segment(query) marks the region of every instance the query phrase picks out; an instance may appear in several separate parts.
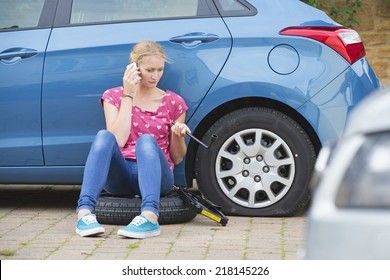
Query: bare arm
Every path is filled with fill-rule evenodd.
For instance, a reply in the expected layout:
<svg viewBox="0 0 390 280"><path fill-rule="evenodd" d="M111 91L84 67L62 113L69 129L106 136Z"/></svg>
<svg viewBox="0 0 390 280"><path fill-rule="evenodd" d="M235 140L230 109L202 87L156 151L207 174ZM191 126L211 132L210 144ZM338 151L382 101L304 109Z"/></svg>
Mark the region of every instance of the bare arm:
<svg viewBox="0 0 390 280"><path fill-rule="evenodd" d="M184 113L176 120L175 124L171 127L170 140L170 155L172 160L174 164L179 164L183 159L186 153L187 149L185 142L186 131L190 132L189 128L184 124L185 118L185 113Z"/></svg>
<svg viewBox="0 0 390 280"><path fill-rule="evenodd" d="M104 111L107 129L109 131L113 133L116 138L118 145L122 148L126 143L129 137L131 128L131 121L132 117L131 113L132 107L132 102L130 98L123 98L121 106L119 110L113 105L105 101L104 102Z"/></svg>
<svg viewBox="0 0 390 280"><path fill-rule="evenodd" d="M137 93L138 85L140 79L139 74L138 67L134 67L130 69L126 69L123 79L124 94L119 111L115 106L104 101L104 111L107 129L114 134L120 147L123 147L126 143L130 135L131 127L132 111L132 107L133 99L129 97L125 97L125 94L134 98Z"/></svg>

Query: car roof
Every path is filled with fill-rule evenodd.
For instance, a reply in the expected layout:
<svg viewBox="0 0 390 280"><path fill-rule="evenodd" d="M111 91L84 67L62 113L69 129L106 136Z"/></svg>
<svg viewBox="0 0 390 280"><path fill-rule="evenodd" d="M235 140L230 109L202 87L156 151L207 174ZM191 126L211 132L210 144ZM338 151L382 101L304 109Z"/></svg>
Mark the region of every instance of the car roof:
<svg viewBox="0 0 390 280"><path fill-rule="evenodd" d="M390 131L390 86L389 86L373 93L367 97L352 111L345 130L344 136L347 136L355 134L366 134L382 132L386 131Z"/></svg>

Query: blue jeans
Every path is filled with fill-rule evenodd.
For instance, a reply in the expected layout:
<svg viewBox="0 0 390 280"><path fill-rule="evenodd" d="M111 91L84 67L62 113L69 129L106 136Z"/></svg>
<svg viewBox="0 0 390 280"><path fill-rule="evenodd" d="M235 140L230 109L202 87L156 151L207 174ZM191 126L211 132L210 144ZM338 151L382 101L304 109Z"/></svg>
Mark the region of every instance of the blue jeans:
<svg viewBox="0 0 390 280"><path fill-rule="evenodd" d="M167 194L171 191L174 183L174 175L164 154L160 147L152 136L147 134L141 136L136 143L136 156L137 160L125 159L122 154L116 140L115 136L110 132L106 130L102 130L97 133L88 156L85 167L83 181L76 211L83 209L88 209L93 213L97 200L103 189L114 195L125 196L139 195L142 197L141 212L146 210L154 212L158 217L159 213L160 196Z"/></svg>

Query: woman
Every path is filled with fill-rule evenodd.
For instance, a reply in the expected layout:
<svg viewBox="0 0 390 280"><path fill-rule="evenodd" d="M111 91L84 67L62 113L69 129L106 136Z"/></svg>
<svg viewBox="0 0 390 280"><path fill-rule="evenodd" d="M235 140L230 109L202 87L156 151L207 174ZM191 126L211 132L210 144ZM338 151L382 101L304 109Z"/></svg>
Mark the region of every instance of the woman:
<svg viewBox="0 0 390 280"><path fill-rule="evenodd" d="M160 196L170 193L174 183L173 166L181 162L186 152L185 135L191 130L184 124L185 118L185 113L188 108L182 98L173 92L160 90L157 85L163 74L164 66L167 58L160 45L152 41L143 41L134 46L130 56L130 64L123 75L123 87L112 88L104 92L101 101L104 111L107 130L99 131L92 145L86 162L83 181L77 208L78 221L76 227L76 232L81 236L90 236L104 233L104 229L97 221L94 212L96 201L103 189L109 193L117 195L138 195L142 196L141 214L133 219L131 223L118 231L118 235L133 238L146 238L160 235L160 227L158 223Z"/></svg>

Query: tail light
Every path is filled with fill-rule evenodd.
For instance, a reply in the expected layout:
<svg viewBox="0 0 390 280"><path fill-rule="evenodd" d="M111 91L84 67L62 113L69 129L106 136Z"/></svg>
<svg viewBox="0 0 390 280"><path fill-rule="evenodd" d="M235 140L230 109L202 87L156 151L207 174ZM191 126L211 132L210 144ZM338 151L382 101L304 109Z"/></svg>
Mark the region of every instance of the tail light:
<svg viewBox="0 0 390 280"><path fill-rule="evenodd" d="M313 39L323 43L331 48L337 52L343 57L351 64L355 62L359 59L365 56L365 49L362 41L359 35L356 31L342 27L338 26L300 26L296 27L289 27L281 30L279 34L284 35L295 36L299 36Z"/></svg>

